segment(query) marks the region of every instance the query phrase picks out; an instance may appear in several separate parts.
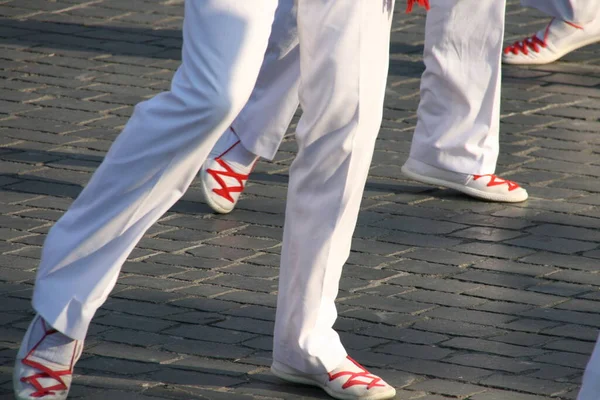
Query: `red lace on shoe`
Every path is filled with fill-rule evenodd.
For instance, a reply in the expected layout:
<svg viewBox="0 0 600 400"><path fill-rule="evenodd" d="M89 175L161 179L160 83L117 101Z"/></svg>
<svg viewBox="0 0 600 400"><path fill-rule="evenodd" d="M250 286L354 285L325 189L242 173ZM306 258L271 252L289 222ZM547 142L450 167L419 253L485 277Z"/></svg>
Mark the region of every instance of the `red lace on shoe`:
<svg viewBox="0 0 600 400"><path fill-rule="evenodd" d="M359 368L363 371L361 372L342 371L335 374L329 374L329 380L332 381L338 378L349 375L350 377L342 387L342 389L357 385L366 385L368 390L374 387L384 387L385 385L379 382L383 380L376 376L370 374L367 370L349 356L346 357ZM363 378L368 381L361 380L360 378Z"/></svg>
<svg viewBox="0 0 600 400"><path fill-rule="evenodd" d="M429 0L407 0L407 7L405 12L407 13L411 13L413 9L413 7L415 3L429 11L430 7Z"/></svg>
<svg viewBox="0 0 600 400"><path fill-rule="evenodd" d="M535 33L533 36L526 38L522 41L518 41L509 46L504 49L504 53L507 54L512 53L516 55L522 53L528 56L530 48L533 52L539 53L541 48L546 48L548 44L546 44L549 31L551 25L554 20L554 17L547 26L544 33L544 38L542 41ZM568 21L563 21L566 23L578 29L583 29L583 27Z"/></svg>
<svg viewBox="0 0 600 400"><path fill-rule="evenodd" d="M236 172L221 158L237 145L241 142L239 140L223 153L216 158L215 160L225 171L211 169L207 169L207 171L217 182L222 187L217 189L213 189L213 192L233 203L235 202L230 193L241 193L244 189L244 181L249 178L249 174L241 174ZM233 178L238 182L239 186L228 186L221 176Z"/></svg>
<svg viewBox="0 0 600 400"><path fill-rule="evenodd" d="M61 376L72 375L74 362L77 346L75 346L71 362L70 368L66 370L55 371L47 367L42 364L28 359L46 337L59 332L54 329L47 329L45 322L42 320L43 327L45 332L43 337L39 341L29 352L25 358L21 360L22 364L41 371L41 372L27 377L23 377L19 380L22 382L31 384L36 390L36 392L32 393L30 397L37 398L41 398L50 395L54 395L56 390L68 390L69 388L63 380ZM43 387L42 385L38 380L44 378L52 378L58 382L55 386Z"/></svg>
<svg viewBox="0 0 600 400"><path fill-rule="evenodd" d="M491 174L486 174L488 175L473 175L475 181L483 177L491 177L489 182L488 182L487 186L490 187L506 184L508 185L508 191L512 191L521 187L515 182L501 178L500 178L495 175Z"/></svg>

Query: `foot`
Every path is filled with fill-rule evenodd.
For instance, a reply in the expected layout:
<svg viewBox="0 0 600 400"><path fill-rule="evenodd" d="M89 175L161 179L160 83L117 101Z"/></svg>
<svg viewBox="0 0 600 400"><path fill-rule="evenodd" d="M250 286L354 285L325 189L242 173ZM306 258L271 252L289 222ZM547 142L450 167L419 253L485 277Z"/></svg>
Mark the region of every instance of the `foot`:
<svg viewBox="0 0 600 400"><path fill-rule="evenodd" d="M504 64L546 64L557 60L569 53L581 47L600 41L600 19L582 26L570 22L557 19L552 19L545 29L541 30L536 34L528 38L518 41L504 49L502 60Z"/></svg>
<svg viewBox="0 0 600 400"><path fill-rule="evenodd" d="M201 187L207 204L216 212L225 214L231 212L236 205L252 170L258 157L244 148L234 131L230 128L223 135L210 153L200 172Z"/></svg>
<svg viewBox="0 0 600 400"><path fill-rule="evenodd" d="M71 385L73 368L81 355L83 347L83 341L74 340L57 331L47 324L40 316L36 314L25 335L18 354L13 374L13 383L16 400L23 400L41 399L46 400L66 400Z"/></svg>
<svg viewBox="0 0 600 400"><path fill-rule="evenodd" d="M394 398L396 393L395 389L384 381L379 377L371 374L363 367L348 356L340 365L329 373L317 374L306 374L281 363L274 361L270 369L274 375L289 382L303 384L320 387L332 397L336 399L347 400L381 400Z"/></svg>
<svg viewBox="0 0 600 400"><path fill-rule="evenodd" d="M482 175L475 175L463 174L437 168L413 159L409 158L401 169L405 175L417 181L428 184L450 188L454 189L473 197L489 201L504 202L520 202L525 201L528 197L527 191L514 182L504 179L492 174Z"/></svg>

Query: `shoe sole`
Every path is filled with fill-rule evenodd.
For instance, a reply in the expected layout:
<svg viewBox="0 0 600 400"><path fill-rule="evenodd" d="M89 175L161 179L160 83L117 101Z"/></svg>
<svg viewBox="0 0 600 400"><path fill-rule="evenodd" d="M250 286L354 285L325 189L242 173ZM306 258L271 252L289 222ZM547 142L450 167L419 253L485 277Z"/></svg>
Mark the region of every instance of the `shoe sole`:
<svg viewBox="0 0 600 400"><path fill-rule="evenodd" d="M578 49L595 43L600 41L600 37L596 37L593 39L589 39L581 43L576 44L571 46L564 49L559 53L555 53L555 57L548 59L527 59L520 61L516 60L512 61L503 55L502 58L502 63L510 65L542 65L554 62L565 56L567 54Z"/></svg>
<svg viewBox="0 0 600 400"><path fill-rule="evenodd" d="M475 198L482 199L487 201L517 203L525 201L528 197L527 193L523 196L512 196L486 192L471 188L461 184L450 182L435 178L424 176L409 170L406 166L402 166L401 170L403 174L412 179L424 183L449 188L456 190Z"/></svg>
<svg viewBox="0 0 600 400"><path fill-rule="evenodd" d="M278 370L272 364L271 368L271 372L277 377L281 379L292 383L301 384L318 387L325 391L330 396L339 400L385 400L394 398L397 393L393 387L388 393L381 393L367 396L359 397L352 395L346 395L335 392L325 385L323 385L310 379L291 374Z"/></svg>
<svg viewBox="0 0 600 400"><path fill-rule="evenodd" d="M229 209L224 208L215 202L211 199L210 192L204 183L206 172L203 165L201 172L201 177L200 177L202 193L206 203L214 211L220 214L227 214L231 212L235 207L235 205Z"/></svg>

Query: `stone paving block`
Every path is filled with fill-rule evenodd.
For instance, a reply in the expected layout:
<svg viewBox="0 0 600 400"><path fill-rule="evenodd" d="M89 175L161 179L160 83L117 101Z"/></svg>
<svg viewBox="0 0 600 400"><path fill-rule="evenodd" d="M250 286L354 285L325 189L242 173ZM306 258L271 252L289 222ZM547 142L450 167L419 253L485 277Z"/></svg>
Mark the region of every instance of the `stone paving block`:
<svg viewBox="0 0 600 400"><path fill-rule="evenodd" d="M440 394L448 396L463 397L468 397L487 391L485 387L439 379L432 379L409 386L407 389L411 390L428 392Z"/></svg>
<svg viewBox="0 0 600 400"><path fill-rule="evenodd" d="M361 330L360 333L362 335L378 337L389 339L399 342L417 344L426 344L431 345L442 342L448 339L448 336L441 334L431 332L419 331L409 328L396 327L381 325L374 325L366 329Z"/></svg>
<svg viewBox="0 0 600 400"><path fill-rule="evenodd" d="M586 242L579 240L565 239L545 236L537 235L532 235L507 241L506 243L518 246L549 251L567 254L572 254L597 248L597 243L591 242Z"/></svg>
<svg viewBox="0 0 600 400"><path fill-rule="evenodd" d="M174 336L199 340L204 341L222 343L240 343L256 336L257 335L234 330L223 329L207 326L185 325L180 326L168 329L161 329L162 333Z"/></svg>
<svg viewBox="0 0 600 400"><path fill-rule="evenodd" d="M242 249L230 247L213 246L209 245L205 245L198 247L194 248L187 251L191 255L210 259L212 258L217 259L221 259L234 260L243 259L253 255L255 252L249 249Z"/></svg>
<svg viewBox="0 0 600 400"><path fill-rule="evenodd" d="M567 270L563 270L555 273L548 277L551 279L561 281L581 284L588 285L593 285L597 286L600 285L600 275L596 274L591 274L586 272L580 271Z"/></svg>
<svg viewBox="0 0 600 400"><path fill-rule="evenodd" d="M521 315L528 317L540 318L553 321L573 323L590 326L599 327L600 325L600 316L595 316L597 315L581 312L548 308L540 308L533 310L524 312Z"/></svg>
<svg viewBox="0 0 600 400"><path fill-rule="evenodd" d="M540 335L531 333L519 332L510 332L503 335L488 338L491 340L522 346L539 346L546 343L554 341L553 339L547 336L545 336L546 332L544 332L544 335Z"/></svg>
<svg viewBox="0 0 600 400"><path fill-rule="evenodd" d="M576 376L579 377L582 370L571 368L565 367L561 367L554 365L545 365L537 371L528 375L528 377L542 379L559 381L563 381L568 380L572 377Z"/></svg>
<svg viewBox="0 0 600 400"><path fill-rule="evenodd" d="M124 328L134 329L146 332L159 332L175 325L175 323L154 318L147 318L129 315L121 315L113 313L95 319L95 323L108 326Z"/></svg>
<svg viewBox="0 0 600 400"><path fill-rule="evenodd" d="M404 343L392 343L379 346L374 351L389 354L418 359L431 360L442 360L454 352L448 349L433 346L419 345Z"/></svg>
<svg viewBox="0 0 600 400"><path fill-rule="evenodd" d="M115 294L114 297L147 302L155 303L159 303L173 300L178 299L185 297L185 294L181 294L174 292L165 292L154 290L135 288L131 288L120 292Z"/></svg>
<svg viewBox="0 0 600 400"><path fill-rule="evenodd" d="M540 306L550 306L565 299L560 297L536 293L524 290L517 290L490 286L486 286L469 292L469 295L485 298L499 300L507 299L512 302L522 303Z"/></svg>
<svg viewBox="0 0 600 400"><path fill-rule="evenodd" d="M458 274L453 277L454 279L463 280L469 282L481 283L489 285L500 286L505 288L520 289L522 290L541 283L544 281L537 279L514 274L509 274L477 270L473 269L478 264L476 264L468 268L467 268L465 272ZM497 262L500 260L487 260L488 265L494 261L498 264L504 264L504 261ZM515 264L517 263L506 262L506 264Z"/></svg>
<svg viewBox="0 0 600 400"><path fill-rule="evenodd" d="M379 223L373 224L378 227L399 230L425 234L447 234L456 231L465 227L466 226L454 223L439 221L433 221L428 219L415 217L391 217Z"/></svg>
<svg viewBox="0 0 600 400"><path fill-rule="evenodd" d="M464 354L457 354L457 352L452 356L447 358L445 361L455 364L498 371L504 371L510 373L519 374L538 370L541 364L536 363L526 360L520 360L512 357L508 357L497 355L471 352Z"/></svg>
<svg viewBox="0 0 600 400"><path fill-rule="evenodd" d="M569 352L553 351L535 358L534 357L534 361L545 363L552 364L574 368L579 368L577 369L583 370L587 364L588 358L589 360L589 355L586 355Z"/></svg>
<svg viewBox="0 0 600 400"><path fill-rule="evenodd" d="M259 292L269 293L277 291L278 282L275 280L256 278L238 275L222 274L222 275L203 281L203 283L244 290L251 290Z"/></svg>
<svg viewBox="0 0 600 400"><path fill-rule="evenodd" d="M515 260L519 258L533 253L535 251L519 247L501 244L475 243L470 243L468 244L463 244L452 247L453 251L461 252L489 257L490 256L505 259ZM512 241L508 241L505 243L509 243ZM513 241L519 240L517 238Z"/></svg>
<svg viewBox="0 0 600 400"><path fill-rule="evenodd" d="M393 263L397 262L398 259L393 256L383 256L375 254L369 253L362 253L351 251L350 255L346 263L352 265L356 265L364 267L375 267L386 266ZM277 262L270 265L279 266L279 259L277 259ZM246 260L249 262L255 260L255 257L250 260ZM263 260L263 256L259 256L259 259Z"/></svg>
<svg viewBox="0 0 600 400"><path fill-rule="evenodd" d="M254 333L264 335L271 335L273 332L274 324L269 321L259 320L251 318L236 317L230 318L212 325L215 327L231 330Z"/></svg>
<svg viewBox="0 0 600 400"><path fill-rule="evenodd" d="M246 317L254 319L269 321L274 321L275 317L275 309L271 307L268 307L260 305L244 305L240 307L223 312L228 315ZM340 319L337 320L340 321Z"/></svg>
<svg viewBox="0 0 600 400"><path fill-rule="evenodd" d="M471 400L505 400L510 398L512 400L538 400L547 399L547 397L521 393L510 391L504 391L493 389L486 392L473 396Z"/></svg>
<svg viewBox="0 0 600 400"><path fill-rule="evenodd" d="M410 259L403 259L385 267L386 269L390 269L400 271L410 272L428 275L445 276L454 275L462 270L457 266L448 265L423 261L419 261Z"/></svg>
<svg viewBox="0 0 600 400"><path fill-rule="evenodd" d="M515 376L499 374L496 374L480 381L481 385L487 385L505 389L512 389L527 393L550 396L555 396L565 392L571 389L571 385L563 383L559 383L548 380L536 379L523 376Z"/></svg>
<svg viewBox="0 0 600 400"><path fill-rule="evenodd" d="M211 358L228 359L232 360L242 358L252 354L255 350L243 346L213 342L209 342L186 339L181 339L166 343L161 345L161 348L170 352L194 355Z"/></svg>
<svg viewBox="0 0 600 400"><path fill-rule="evenodd" d="M486 259L485 261L473 264L470 268L475 268L494 271L518 274L514 276L521 280L523 275L537 277L546 275L556 271L556 268L540 265L530 264L505 260L491 259Z"/></svg>
<svg viewBox="0 0 600 400"><path fill-rule="evenodd" d="M394 367L400 370L417 374L432 376L437 378L441 378L461 381L464 382L477 382L478 380L491 375L492 371L483 369L463 366L443 362L424 360L411 360L395 366Z"/></svg>
<svg viewBox="0 0 600 400"><path fill-rule="evenodd" d="M211 284L196 283L192 286L188 286L177 290L177 294L178 293L183 297L186 295L193 295L198 297L211 298L226 293L236 290L229 287L225 287Z"/></svg>
<svg viewBox="0 0 600 400"><path fill-rule="evenodd" d="M547 352L543 350L524 346L518 346L504 343L481 339L467 338L453 338L440 344L445 347L457 349L465 349L511 357L528 357L540 355Z"/></svg>
<svg viewBox="0 0 600 400"><path fill-rule="evenodd" d="M209 312L221 312L232 309L239 308L240 304L229 301L225 301L217 299L197 298L188 297L188 298L181 299L170 302L170 304L174 306L188 308L192 308L200 311Z"/></svg>
<svg viewBox="0 0 600 400"><path fill-rule="evenodd" d="M154 289L165 290L179 288L186 286L189 284L186 282L170 279L162 278L157 278L146 276L128 275L120 279L120 283L128 285Z"/></svg>
<svg viewBox="0 0 600 400"><path fill-rule="evenodd" d="M592 353L594 346L594 342L586 342L574 340L559 340L553 341L545 345L544 348L555 350L578 353L588 355Z"/></svg>
<svg viewBox="0 0 600 400"><path fill-rule="evenodd" d="M412 323L420 319L418 316L404 314L400 314L396 312L389 312L377 310L359 309L353 309L349 311L343 311L338 314L341 316L346 316L356 321L364 321L387 324L387 325L404 326Z"/></svg>
<svg viewBox="0 0 600 400"><path fill-rule="evenodd" d="M493 327L483 325L464 322L447 320L443 319L432 318L417 321L411 328L427 332L435 332L447 335L471 337L486 337L501 334L503 331Z"/></svg>
<svg viewBox="0 0 600 400"><path fill-rule="evenodd" d="M93 322L94 329L102 328L105 331L98 332L94 335L109 343L119 343L124 345L141 346L149 347L151 346L162 345L176 340L171 336L149 332L143 332L142 336L137 329L120 329L103 325L99 325Z"/></svg>
<svg viewBox="0 0 600 400"><path fill-rule="evenodd" d="M449 307L439 307L431 311L427 311L424 315L430 318L438 318L470 323L494 326L501 326L506 323L515 319L515 317L510 315L503 315L492 313Z"/></svg>
<svg viewBox="0 0 600 400"><path fill-rule="evenodd" d="M193 257L189 255L169 254L158 254L148 258L148 262L187 267L207 269L219 268L231 264L229 261L207 258L199 257Z"/></svg>
<svg viewBox="0 0 600 400"><path fill-rule="evenodd" d="M156 363L163 363L168 361L175 360L178 358L177 354L162 351L153 349L144 348L128 345L112 343L101 343L86 350L87 353L96 354L105 357L109 357L134 361Z"/></svg>
<svg viewBox="0 0 600 400"><path fill-rule="evenodd" d="M522 233L517 231L487 227L473 227L461 231L455 232L451 235L457 237L473 239L483 241L501 242L502 241L520 236Z"/></svg>
<svg viewBox="0 0 600 400"><path fill-rule="evenodd" d="M362 252L370 254L383 255L392 255L403 251L408 249L409 247L396 244L390 244L382 241L378 241L374 243L371 241L355 238L354 238L352 242L352 247L354 251L358 252Z"/></svg>
<svg viewBox="0 0 600 400"><path fill-rule="evenodd" d="M441 278L410 274L390 279L387 283L393 285L397 285L405 287L424 288L424 289L461 294L467 293L480 287L481 285L474 283L466 282L462 282L458 280L447 278Z"/></svg>
<svg viewBox="0 0 600 400"><path fill-rule="evenodd" d="M227 300L225 301L247 304L252 304L265 305L271 307L275 307L277 299L276 294L270 294L239 290L234 292L229 292L219 296L218 299Z"/></svg>
<svg viewBox="0 0 600 400"><path fill-rule="evenodd" d="M600 266L596 260L589 258L571 255L556 254L545 252L536 252L536 253L525 257L520 260L521 261L534 264L557 266L572 269L588 271L596 271L600 270Z"/></svg>
<svg viewBox="0 0 600 400"><path fill-rule="evenodd" d="M93 356L80 360L77 364L78 369L81 368L85 370L100 371L111 373L111 372L118 371L123 375L137 375L155 371L161 369L160 365L151 363L136 362L113 358L109 358L98 356Z"/></svg>
<svg viewBox="0 0 600 400"><path fill-rule="evenodd" d="M457 294L447 293L442 296L437 296L435 291L415 290L398 295L398 297L409 300L424 303L429 303L453 307L470 307L479 305L486 302L485 300L463 295Z"/></svg>
<svg viewBox="0 0 600 400"><path fill-rule="evenodd" d="M545 334L558 336L566 338L571 338L589 341L593 341L597 338L598 334L598 329L591 327L586 327L578 325L572 324L562 324L558 326L546 329L542 332Z"/></svg>
<svg viewBox="0 0 600 400"><path fill-rule="evenodd" d="M421 303L399 299L382 298L377 296L364 295L356 298L339 301L343 304L356 306L360 306L368 304L369 308L380 310L397 312L402 313L419 313L434 308L434 305Z"/></svg>

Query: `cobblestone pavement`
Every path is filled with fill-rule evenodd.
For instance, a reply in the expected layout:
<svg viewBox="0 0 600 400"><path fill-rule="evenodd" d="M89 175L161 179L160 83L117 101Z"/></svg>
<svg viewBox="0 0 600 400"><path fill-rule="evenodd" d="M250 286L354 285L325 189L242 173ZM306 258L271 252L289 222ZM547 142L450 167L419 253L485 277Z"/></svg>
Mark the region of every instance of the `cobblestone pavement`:
<svg viewBox="0 0 600 400"><path fill-rule="evenodd" d="M400 389L398 399L542 400L575 398L580 378L600 325L600 121L600 46L587 47L554 64L535 68L507 67L504 71L500 173L527 186L532 198L524 204L507 205L475 201L453 192L418 184L402 177L400 167L407 156L415 121L423 36L423 12L405 16L399 0L394 26L391 67L385 116L350 257L340 289L338 330L350 352ZM273 163L261 162L237 211L225 216L213 215L203 203L197 181L181 201L148 232L126 264L114 293L95 318L72 392L72 399L276 399L325 398L319 390L281 383L268 372L288 167L296 147L290 135ZM182 0L0 0L0 399L12 399L10 377L15 350L31 317L29 298L44 235L71 202L99 163L136 103L167 88L179 58ZM548 19L511 1L507 18L507 42L536 31Z"/></svg>

